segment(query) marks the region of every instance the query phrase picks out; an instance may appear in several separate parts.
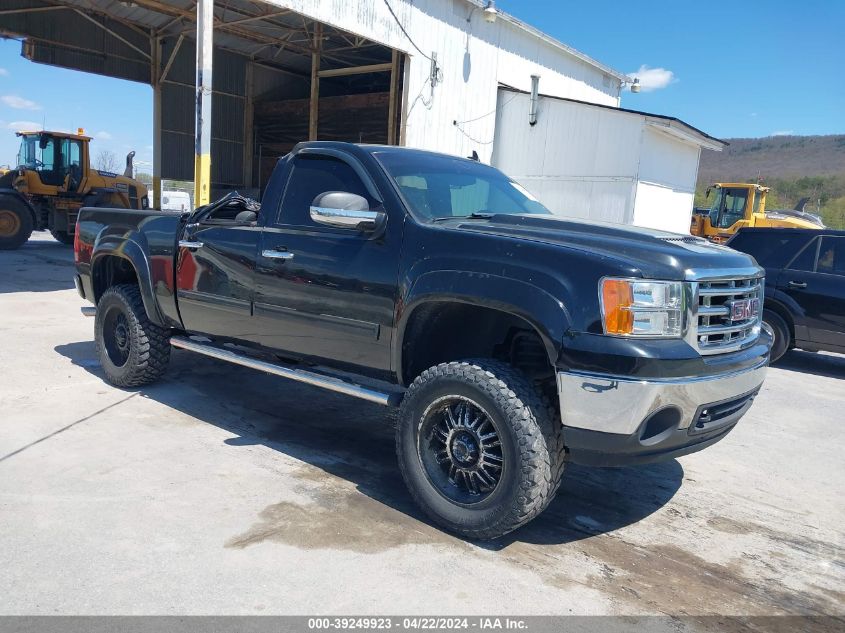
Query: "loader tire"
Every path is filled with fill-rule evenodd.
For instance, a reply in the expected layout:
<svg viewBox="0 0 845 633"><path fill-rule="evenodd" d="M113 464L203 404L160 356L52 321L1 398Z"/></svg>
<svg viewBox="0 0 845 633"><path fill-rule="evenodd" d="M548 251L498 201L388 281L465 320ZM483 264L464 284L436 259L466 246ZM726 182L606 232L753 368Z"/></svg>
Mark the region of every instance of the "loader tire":
<svg viewBox="0 0 845 633"><path fill-rule="evenodd" d="M0 250L14 250L26 243L34 229L33 219L29 210L23 203L11 196L0 195Z"/></svg>

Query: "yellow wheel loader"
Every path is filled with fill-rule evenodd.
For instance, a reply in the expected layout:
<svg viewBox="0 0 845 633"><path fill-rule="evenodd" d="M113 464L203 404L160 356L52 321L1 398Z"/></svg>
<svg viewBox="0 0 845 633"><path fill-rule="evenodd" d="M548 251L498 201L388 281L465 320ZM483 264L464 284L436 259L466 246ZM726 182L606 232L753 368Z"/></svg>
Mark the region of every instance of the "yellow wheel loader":
<svg viewBox="0 0 845 633"><path fill-rule="evenodd" d="M148 191L144 184L132 178L132 160L135 152L128 154L126 169L123 175L91 168L89 149L91 139L80 129L78 134L45 131L33 132L16 132L21 141L16 167L0 174L0 250L17 249L27 241L34 230L49 230L56 239L65 244L73 244L78 210L84 206L101 206L146 209L148 205Z"/></svg>
<svg viewBox="0 0 845 633"><path fill-rule="evenodd" d="M692 217L690 233L718 243L724 243L734 235L741 227L756 227L805 228L815 229L826 228L819 217L803 211L804 199L793 210L766 210L766 195L770 188L755 184L739 183L716 183L707 189L707 198L714 194L712 205L709 209L695 209Z"/></svg>

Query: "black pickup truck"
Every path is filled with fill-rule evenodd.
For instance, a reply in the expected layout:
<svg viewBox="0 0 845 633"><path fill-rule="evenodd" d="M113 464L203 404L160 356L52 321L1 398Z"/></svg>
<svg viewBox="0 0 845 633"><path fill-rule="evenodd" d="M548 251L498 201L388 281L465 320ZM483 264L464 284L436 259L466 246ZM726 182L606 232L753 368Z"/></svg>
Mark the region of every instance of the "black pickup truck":
<svg viewBox="0 0 845 633"><path fill-rule="evenodd" d="M762 271L749 256L696 238L627 227L568 221L552 215L522 187L492 167L470 160L403 148L326 142L301 143L277 164L259 209L233 196L188 214L101 208L83 209L79 216L75 251L78 292L97 307L82 309L95 319L95 341L106 378L116 386L139 386L163 376L173 346L398 408L396 443L399 466L414 500L441 526L470 538L495 538L537 517L557 492L565 464L620 465L666 459L701 449L722 439L750 407L766 373L771 339L761 332Z"/></svg>

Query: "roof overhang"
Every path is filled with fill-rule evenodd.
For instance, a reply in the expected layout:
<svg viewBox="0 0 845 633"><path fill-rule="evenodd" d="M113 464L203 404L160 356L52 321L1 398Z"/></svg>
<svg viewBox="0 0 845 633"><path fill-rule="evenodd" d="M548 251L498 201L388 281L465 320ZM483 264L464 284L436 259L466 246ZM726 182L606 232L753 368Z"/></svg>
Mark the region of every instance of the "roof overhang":
<svg viewBox="0 0 845 633"><path fill-rule="evenodd" d="M614 69L567 45L553 37L507 13L497 8L497 18L511 24L535 38L540 40L552 47L566 53L584 63L597 69L623 83L629 83L634 80L625 74ZM486 0L465 0L470 4L483 9L487 4Z"/></svg>
<svg viewBox="0 0 845 633"><path fill-rule="evenodd" d="M686 143L698 146L702 148L714 151L721 151L728 144L723 141L714 138L704 134L695 128L677 119L666 119L653 117L645 115L646 125L652 129Z"/></svg>

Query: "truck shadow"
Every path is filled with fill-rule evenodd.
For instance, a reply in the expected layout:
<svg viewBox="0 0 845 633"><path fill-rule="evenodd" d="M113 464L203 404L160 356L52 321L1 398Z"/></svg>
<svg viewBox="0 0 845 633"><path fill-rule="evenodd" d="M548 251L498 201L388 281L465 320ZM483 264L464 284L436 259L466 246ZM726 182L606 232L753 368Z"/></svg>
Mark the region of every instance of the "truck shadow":
<svg viewBox="0 0 845 633"><path fill-rule="evenodd" d="M815 375L824 377L845 379L845 355L829 353L813 353L797 350L791 350L772 368Z"/></svg>
<svg viewBox="0 0 845 633"><path fill-rule="evenodd" d="M185 352L174 351L167 377L162 382L135 390L143 396L235 435L224 442L231 447L262 445L310 465L303 486L329 486L333 477L344 479L366 496L411 518L410 529L419 521L430 524L410 498L396 466L392 422L383 407ZM625 469L600 469L569 465L558 497L542 515L527 526L497 541L476 544L487 549L500 550L516 542L539 544L565 544L614 530L645 518L668 503L680 487L684 473L680 462L674 461ZM55 351L99 378L104 378L91 341L56 346Z"/></svg>

